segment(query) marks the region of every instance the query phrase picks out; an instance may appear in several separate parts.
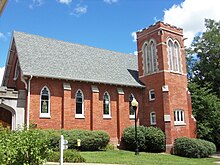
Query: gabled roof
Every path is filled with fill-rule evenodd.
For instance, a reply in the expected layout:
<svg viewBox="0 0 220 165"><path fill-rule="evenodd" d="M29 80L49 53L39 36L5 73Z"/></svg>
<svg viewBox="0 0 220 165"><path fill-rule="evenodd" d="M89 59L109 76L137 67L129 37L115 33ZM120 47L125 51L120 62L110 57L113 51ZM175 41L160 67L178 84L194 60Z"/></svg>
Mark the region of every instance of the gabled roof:
<svg viewBox="0 0 220 165"><path fill-rule="evenodd" d="M102 83L108 84L140 87L144 87L140 82L138 78L138 60L137 56L133 55L116 52L82 45L70 43L52 39L47 38L35 35L28 34L21 32L14 32L13 35L14 40L18 56L20 67L24 75L31 75L39 77L44 77L71 80Z"/></svg>

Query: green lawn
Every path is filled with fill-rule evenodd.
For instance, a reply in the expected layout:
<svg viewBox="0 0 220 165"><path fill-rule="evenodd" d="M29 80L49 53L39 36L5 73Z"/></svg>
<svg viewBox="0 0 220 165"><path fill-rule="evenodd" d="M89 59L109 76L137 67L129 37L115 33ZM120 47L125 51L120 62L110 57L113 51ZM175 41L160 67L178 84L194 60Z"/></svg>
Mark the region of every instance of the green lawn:
<svg viewBox="0 0 220 165"><path fill-rule="evenodd" d="M89 152L80 152L83 157L85 158L87 163L103 163L116 164L137 165L186 165L210 165L217 164L213 162L220 161L220 159L212 158L205 158L199 159L185 158L177 156L162 153L156 154L158 153L146 153L142 152L138 155L135 155L134 152L125 151L121 150L117 150L113 151L109 151Z"/></svg>

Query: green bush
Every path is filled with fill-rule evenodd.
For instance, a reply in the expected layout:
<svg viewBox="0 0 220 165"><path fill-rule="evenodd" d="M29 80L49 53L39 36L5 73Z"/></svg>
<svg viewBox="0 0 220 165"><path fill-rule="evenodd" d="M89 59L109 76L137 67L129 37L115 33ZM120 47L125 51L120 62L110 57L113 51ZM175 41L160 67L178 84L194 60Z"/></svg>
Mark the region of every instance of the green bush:
<svg viewBox="0 0 220 165"><path fill-rule="evenodd" d="M138 146L139 150L144 151L148 151L159 152L164 151L165 147L165 136L163 132L158 128L150 127L138 126L137 128L137 132ZM123 131L122 140L125 145L125 149L131 150L135 150L136 146L135 139L135 128L132 126L127 128Z"/></svg>
<svg viewBox="0 0 220 165"><path fill-rule="evenodd" d="M122 141L123 141L125 145L125 149L129 150L133 150L132 151L136 149L135 134L135 127L131 126L126 128L125 128L122 135ZM144 150L146 149L145 144L145 137L144 133L145 131L145 127L143 126L138 126L137 129L137 134L138 146L139 150Z"/></svg>
<svg viewBox="0 0 220 165"><path fill-rule="evenodd" d="M85 162L86 161L85 158L83 158L80 154L80 153L75 150L64 150L64 156L63 158L64 162L68 162L77 163ZM59 162L60 158L60 153L58 152L52 152L48 158L48 161L53 162Z"/></svg>
<svg viewBox="0 0 220 165"><path fill-rule="evenodd" d="M106 132L102 131L97 131L79 130L62 130L60 131L46 130L44 134L47 136L50 141L50 148L54 150L52 151L59 151L59 142L61 133L63 136L64 134L64 139L68 140L68 148L71 149L75 149L87 151L96 151L102 149L103 149L108 145L110 138L110 137ZM81 145L79 148L77 145L77 139L80 139L81 141Z"/></svg>
<svg viewBox="0 0 220 165"><path fill-rule="evenodd" d="M155 152L161 152L165 150L165 136L164 132L160 129L155 127L146 127L145 130L145 139L146 151Z"/></svg>
<svg viewBox="0 0 220 165"><path fill-rule="evenodd" d="M12 132L1 129L0 132L0 146L1 164L12 164L10 165L25 164L27 165L32 164L40 164L44 162L51 151L48 147L49 141L40 131L36 130L30 130L14 131Z"/></svg>
<svg viewBox="0 0 220 165"><path fill-rule="evenodd" d="M73 149L77 149L85 151L96 151L102 149L104 149L107 145L109 143L110 137L106 132L102 131L97 131L79 130L73 130L69 131L63 131L64 138L68 140L68 144L69 148ZM80 139L81 141L81 146L79 147L77 147L77 139Z"/></svg>
<svg viewBox="0 0 220 165"><path fill-rule="evenodd" d="M185 157L194 158L201 158L208 157L216 152L216 147L214 143L205 140L197 139L193 139L185 137L183 137L175 139L174 146L174 154Z"/></svg>

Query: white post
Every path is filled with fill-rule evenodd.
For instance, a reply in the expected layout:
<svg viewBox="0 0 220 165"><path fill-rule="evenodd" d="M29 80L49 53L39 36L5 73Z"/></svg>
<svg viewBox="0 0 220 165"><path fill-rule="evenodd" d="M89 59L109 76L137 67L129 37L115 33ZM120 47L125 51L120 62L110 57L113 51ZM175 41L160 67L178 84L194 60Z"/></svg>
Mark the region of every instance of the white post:
<svg viewBox="0 0 220 165"><path fill-rule="evenodd" d="M62 135L61 134L60 145L60 165L63 165L63 148L64 144L63 146L64 139L64 136Z"/></svg>

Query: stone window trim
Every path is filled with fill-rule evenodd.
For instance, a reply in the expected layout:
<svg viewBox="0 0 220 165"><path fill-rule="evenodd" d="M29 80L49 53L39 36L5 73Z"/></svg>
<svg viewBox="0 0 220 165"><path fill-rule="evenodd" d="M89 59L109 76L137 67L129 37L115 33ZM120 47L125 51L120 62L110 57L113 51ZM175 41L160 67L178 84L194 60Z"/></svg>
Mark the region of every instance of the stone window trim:
<svg viewBox="0 0 220 165"><path fill-rule="evenodd" d="M180 109L176 109L175 111L174 109L174 125L177 125L175 126L180 125L186 125L185 121L185 117L184 110Z"/></svg>
<svg viewBox="0 0 220 165"><path fill-rule="evenodd" d="M150 125L156 125L156 112L151 112L150 115Z"/></svg>
<svg viewBox="0 0 220 165"><path fill-rule="evenodd" d="M50 91L48 87L46 86L45 86L41 89L40 96L40 118L51 118L50 113Z"/></svg>
<svg viewBox="0 0 220 165"><path fill-rule="evenodd" d="M155 99L155 90L154 89L150 89L149 92L149 101L154 101Z"/></svg>
<svg viewBox="0 0 220 165"><path fill-rule="evenodd" d="M80 89L79 88L76 92L75 97L75 104L76 102L75 109L75 118L82 119L84 119L85 118L84 113L84 95L82 90Z"/></svg>
<svg viewBox="0 0 220 165"><path fill-rule="evenodd" d="M106 119L111 119L112 118L111 115L111 101L109 93L106 91L105 93L104 91L103 98L103 118Z"/></svg>
<svg viewBox="0 0 220 165"><path fill-rule="evenodd" d="M170 72L175 73L182 74L182 61L181 56L180 45L178 41L177 40L173 40L170 38L167 39L167 44L168 60L169 68Z"/></svg>
<svg viewBox="0 0 220 165"><path fill-rule="evenodd" d="M142 49L143 67L144 75L153 74L151 73L156 73L158 70L158 63L157 50L156 45L157 47L156 41L154 39L150 39L150 40L145 42L142 47Z"/></svg>
<svg viewBox="0 0 220 165"><path fill-rule="evenodd" d="M19 61L17 60L14 71L14 75L13 80L17 80L18 79L19 71Z"/></svg>

